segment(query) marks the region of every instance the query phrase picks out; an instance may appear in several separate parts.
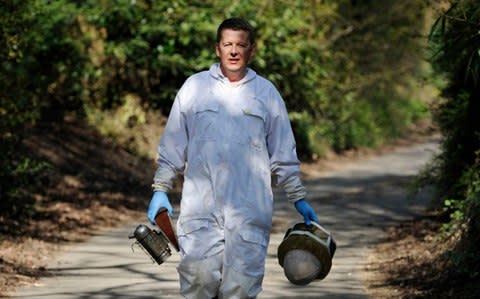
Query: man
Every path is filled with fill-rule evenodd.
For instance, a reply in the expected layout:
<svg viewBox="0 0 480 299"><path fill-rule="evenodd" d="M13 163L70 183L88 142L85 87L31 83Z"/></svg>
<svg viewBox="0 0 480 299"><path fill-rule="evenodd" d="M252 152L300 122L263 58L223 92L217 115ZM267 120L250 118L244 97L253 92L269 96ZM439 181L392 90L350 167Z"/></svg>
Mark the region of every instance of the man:
<svg viewBox="0 0 480 299"><path fill-rule="evenodd" d="M152 224L159 207L166 207L172 216L172 208L166 194L178 172L183 172L188 161L188 166L185 171L180 213L177 225L177 232L181 253L181 261L177 268L180 276L180 293L187 298L254 298L261 291L266 253L272 222L272 206L271 173L276 184L283 187L289 199L303 216L306 222L318 221L315 212L304 199L306 192L300 180L299 162L297 158L294 138L284 103L279 93L271 83L246 66L255 53L254 32L252 27L242 19L232 18L224 21L217 30L216 55L221 59L208 70L194 75L187 79L177 95L158 148L158 168L155 174L153 187L155 192L147 212L148 217Z"/></svg>

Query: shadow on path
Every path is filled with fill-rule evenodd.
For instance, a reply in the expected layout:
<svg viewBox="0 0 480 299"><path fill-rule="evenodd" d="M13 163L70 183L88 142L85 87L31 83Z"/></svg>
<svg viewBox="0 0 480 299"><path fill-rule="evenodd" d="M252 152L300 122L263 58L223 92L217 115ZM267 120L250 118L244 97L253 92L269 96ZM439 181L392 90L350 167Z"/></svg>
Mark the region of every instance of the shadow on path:
<svg viewBox="0 0 480 299"><path fill-rule="evenodd" d="M323 281L316 281L304 287L295 286L289 283L277 261L276 251L288 226L302 219L280 190L275 190L274 226L268 250L264 283L264 290L258 298L367 298L358 271L362 266L362 260L371 245L383 235L383 229L422 212L429 200L430 190L425 190L418 194L412 202L406 202L407 192L405 188L411 179L428 160L437 149L437 142L433 141L396 152L332 173L321 178L307 180L308 199L318 214L321 225L331 231L337 242L337 249L330 274ZM66 253L49 267L55 276L41 280L37 286L21 288L12 298L180 298L178 291L179 287L176 266L179 260L179 254L175 252L165 263L160 266L151 263L138 246L133 253L127 237L139 223L146 223L146 219L139 219L137 223L132 223L117 230L93 237L89 242L72 246L66 249ZM174 214L178 216L178 204Z"/></svg>

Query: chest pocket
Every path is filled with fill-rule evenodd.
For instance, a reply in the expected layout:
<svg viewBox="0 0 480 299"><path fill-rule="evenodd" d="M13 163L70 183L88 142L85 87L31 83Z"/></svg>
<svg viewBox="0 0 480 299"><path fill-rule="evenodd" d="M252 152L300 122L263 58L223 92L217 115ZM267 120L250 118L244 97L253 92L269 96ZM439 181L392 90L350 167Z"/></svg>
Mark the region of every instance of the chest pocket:
<svg viewBox="0 0 480 299"><path fill-rule="evenodd" d="M211 101L206 101L199 104L194 110L194 120L192 124L192 129L194 138L198 140L215 140L218 135L219 104L215 102Z"/></svg>
<svg viewBox="0 0 480 299"><path fill-rule="evenodd" d="M254 149L259 151L265 149L265 114L263 108L260 103L253 99L247 101L240 106L241 112L239 119L240 125L243 129L239 133L239 137L238 141L247 143Z"/></svg>

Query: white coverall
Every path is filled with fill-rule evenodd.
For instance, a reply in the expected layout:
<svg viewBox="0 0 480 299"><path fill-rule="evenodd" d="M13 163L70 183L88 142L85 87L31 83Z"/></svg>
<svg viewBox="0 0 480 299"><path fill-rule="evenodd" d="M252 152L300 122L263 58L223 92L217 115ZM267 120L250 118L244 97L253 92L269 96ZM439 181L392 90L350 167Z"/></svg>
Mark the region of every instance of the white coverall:
<svg viewBox="0 0 480 299"><path fill-rule="evenodd" d="M154 190L168 191L178 172L183 172L188 161L188 166L185 171L179 219L176 225L182 260L177 268L180 276L180 291L186 298L211 298L218 295L222 298L253 298L261 291L266 253L272 221L272 202L271 177L274 183L283 187L290 201L294 202L305 197L305 190L299 178L300 173L294 137L283 100L273 84L248 68L245 77L234 88L222 73L217 62L207 71L198 73L188 78L178 93L171 110L168 121L158 147L159 158L153 186Z"/></svg>

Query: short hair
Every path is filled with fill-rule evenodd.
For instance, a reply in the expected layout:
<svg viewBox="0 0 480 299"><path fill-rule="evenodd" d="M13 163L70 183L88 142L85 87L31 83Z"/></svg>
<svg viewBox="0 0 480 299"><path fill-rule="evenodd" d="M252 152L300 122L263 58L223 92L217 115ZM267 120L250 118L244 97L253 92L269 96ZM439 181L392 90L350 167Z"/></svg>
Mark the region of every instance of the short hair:
<svg viewBox="0 0 480 299"><path fill-rule="evenodd" d="M245 31L249 33L249 41L252 46L255 42L255 31L253 27L245 20L241 18L230 18L223 21L218 28L217 33L217 43L219 43L221 39L221 35L223 30L226 29L241 30Z"/></svg>

